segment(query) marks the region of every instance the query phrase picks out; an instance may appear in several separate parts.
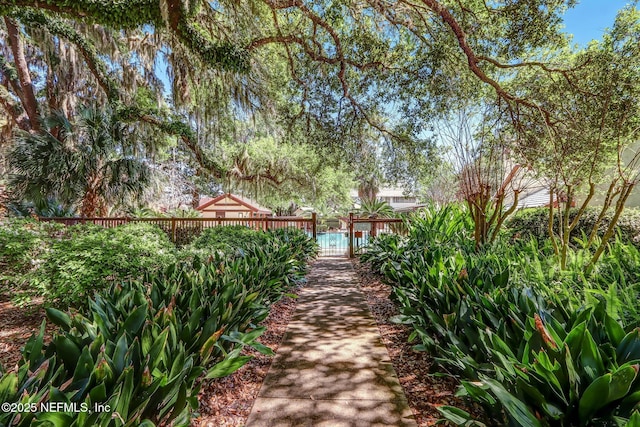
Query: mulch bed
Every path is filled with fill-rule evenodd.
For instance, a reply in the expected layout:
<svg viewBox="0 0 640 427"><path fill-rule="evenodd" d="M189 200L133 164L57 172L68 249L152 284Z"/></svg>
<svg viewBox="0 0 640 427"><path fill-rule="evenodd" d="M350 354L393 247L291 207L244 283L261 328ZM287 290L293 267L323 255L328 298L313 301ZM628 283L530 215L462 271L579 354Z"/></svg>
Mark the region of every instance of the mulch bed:
<svg viewBox="0 0 640 427"><path fill-rule="evenodd" d="M398 309L389 298L391 291L390 287L381 282L379 276L375 274L366 266L354 259L353 264L360 280L360 289L365 295L371 311L377 323L382 339L389 353L395 370L419 427L435 425L438 420L442 417L436 407L446 405L458 407L472 414L478 419L482 419L482 414L479 408L459 398L454 395L459 384L455 377L437 376L431 372L437 371L432 356L427 353L413 350L414 344L407 342L411 331L408 326L392 323L389 319L399 314Z"/></svg>
<svg viewBox="0 0 640 427"><path fill-rule="evenodd" d="M22 356L22 349L31 335L38 332L42 321L45 317L45 314L41 299L35 299L27 306L19 307L12 303L6 294L0 294L0 364L5 371L13 371L17 370L17 365ZM50 336L52 331L55 330L55 326L49 325L46 327L45 337Z"/></svg>
<svg viewBox="0 0 640 427"><path fill-rule="evenodd" d="M247 364L230 376L213 380L207 380L203 383L198 397L200 404L200 416L193 419L191 426L208 427L221 427L244 426L263 381L267 374L273 358L250 349L244 352L254 356ZM261 324L268 329L259 337L258 341L276 351L284 336L289 322L295 311L296 305L296 298L286 297L271 307L269 317ZM290 293L297 294L299 289Z"/></svg>

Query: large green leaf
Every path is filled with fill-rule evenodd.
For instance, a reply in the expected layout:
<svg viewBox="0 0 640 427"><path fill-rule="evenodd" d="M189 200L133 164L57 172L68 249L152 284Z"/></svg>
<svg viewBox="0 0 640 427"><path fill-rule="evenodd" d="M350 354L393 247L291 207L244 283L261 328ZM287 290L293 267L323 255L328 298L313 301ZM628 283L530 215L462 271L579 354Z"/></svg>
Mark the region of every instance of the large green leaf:
<svg viewBox="0 0 640 427"><path fill-rule="evenodd" d="M126 331L132 336L137 335L140 329L146 320L147 316L147 305L142 305L136 309L128 316L123 325L121 329Z"/></svg>
<svg viewBox="0 0 640 427"><path fill-rule="evenodd" d="M623 398L628 394L632 384L636 377L638 372L638 365L627 365L620 368L612 373L608 373L598 378L591 383L584 392L579 403L579 413L580 419L584 422L590 420L599 409L616 400Z"/></svg>
<svg viewBox="0 0 640 427"><path fill-rule="evenodd" d="M226 359L218 363L211 368L207 373L206 378L218 378L230 375L231 374L236 371L254 357L250 356L239 356L239 348L230 353Z"/></svg>
<svg viewBox="0 0 640 427"><path fill-rule="evenodd" d="M524 402L523 402L510 393L498 382L492 379L482 376L482 382L486 384L503 406L511 418L521 426L526 427L542 427L542 425L538 419L534 416Z"/></svg>
<svg viewBox="0 0 640 427"><path fill-rule="evenodd" d="M619 363L623 363L634 360L640 360L640 328L635 328L624 337L616 349L617 359Z"/></svg>
<svg viewBox="0 0 640 427"><path fill-rule="evenodd" d="M626 424L626 427L640 427L640 411L636 410L635 410Z"/></svg>
<svg viewBox="0 0 640 427"><path fill-rule="evenodd" d="M605 328L607 332L608 337L614 347L617 347L624 338L625 334L623 329L619 322L618 322L609 315L607 314L605 317Z"/></svg>
<svg viewBox="0 0 640 427"><path fill-rule="evenodd" d="M76 364L80 357L81 351L75 343L71 340L65 336L57 335L59 336L54 337L53 341L56 347L56 352L61 356L64 363L65 367L69 373L73 373L75 370Z"/></svg>
<svg viewBox="0 0 640 427"><path fill-rule="evenodd" d="M459 408L445 405L437 407L437 409L447 421L449 421L458 426L473 427L485 427L485 424L474 420L469 413Z"/></svg>
<svg viewBox="0 0 640 427"><path fill-rule="evenodd" d="M51 307L45 309L48 319L53 323L61 327L63 330L68 331L71 327L71 319L69 315L61 311Z"/></svg>
<svg viewBox="0 0 640 427"><path fill-rule="evenodd" d="M590 333L587 329L584 334L584 338L582 342L582 350L580 356L580 361L585 373L591 382L593 381L598 377L604 374L604 363L600 354L598 347Z"/></svg>
<svg viewBox="0 0 640 427"><path fill-rule="evenodd" d="M38 414L37 415L37 419L45 423L45 424L50 423L49 425L56 427L67 427L71 425L74 419L69 415L64 413L58 412L43 412Z"/></svg>

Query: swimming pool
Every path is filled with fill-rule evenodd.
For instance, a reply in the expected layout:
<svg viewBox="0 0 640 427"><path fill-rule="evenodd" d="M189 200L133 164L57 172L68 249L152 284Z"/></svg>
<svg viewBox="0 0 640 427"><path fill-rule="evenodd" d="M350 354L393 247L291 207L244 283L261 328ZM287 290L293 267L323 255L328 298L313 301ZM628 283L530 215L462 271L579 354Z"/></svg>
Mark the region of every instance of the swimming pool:
<svg viewBox="0 0 640 427"><path fill-rule="evenodd" d="M348 234L343 232L329 232L325 233L317 233L317 241L322 249L334 248L339 249L348 249L349 243Z"/></svg>
<svg viewBox="0 0 640 427"><path fill-rule="evenodd" d="M317 234L317 241L320 247L320 255L347 255L349 248L349 238L347 232L326 232ZM368 242L368 233L364 233L363 237L354 237L354 245L356 250L361 247L366 245Z"/></svg>

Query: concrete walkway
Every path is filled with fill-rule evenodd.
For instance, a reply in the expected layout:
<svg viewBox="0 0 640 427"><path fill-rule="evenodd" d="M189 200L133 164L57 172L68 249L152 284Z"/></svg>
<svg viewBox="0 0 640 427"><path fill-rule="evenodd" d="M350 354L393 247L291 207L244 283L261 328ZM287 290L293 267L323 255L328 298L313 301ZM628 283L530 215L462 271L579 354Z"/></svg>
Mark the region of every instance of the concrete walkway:
<svg viewBox="0 0 640 427"><path fill-rule="evenodd" d="M357 288L357 280L350 261L345 258L321 258L312 268L307 286L301 292L296 310L247 421L248 427L299 427L306 426L347 427L394 426L411 427L416 425L375 323L363 295Z"/></svg>

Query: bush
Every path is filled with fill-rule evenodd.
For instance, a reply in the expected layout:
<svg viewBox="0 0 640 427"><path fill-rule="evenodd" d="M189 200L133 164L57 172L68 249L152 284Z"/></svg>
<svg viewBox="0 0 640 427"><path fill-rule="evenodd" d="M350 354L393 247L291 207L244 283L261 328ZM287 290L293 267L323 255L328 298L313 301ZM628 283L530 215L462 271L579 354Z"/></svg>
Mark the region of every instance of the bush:
<svg viewBox="0 0 640 427"><path fill-rule="evenodd" d="M175 261L175 248L166 235L157 226L141 223L131 223L119 227L107 228L91 225L79 225L68 227L64 236L54 241L47 253L43 255L43 263L29 278L32 282L34 288L42 292L48 303L55 303L59 306L74 305L79 308L85 305L88 297L97 291L102 291L114 283L125 280L140 278L147 272L156 271Z"/></svg>
<svg viewBox="0 0 640 427"><path fill-rule="evenodd" d="M268 239L267 233L254 230L248 227L240 225L224 226L212 227L204 229L200 235L191 243L190 248L197 250L204 249L208 251L222 250L225 251L233 248L244 247L250 244L256 244L265 243Z"/></svg>
<svg viewBox="0 0 640 427"><path fill-rule="evenodd" d="M18 372L0 376L0 402L19 403L25 408L39 407L38 403L59 402L92 408L97 402L110 409L104 412L41 412L37 410L0 413L0 425L30 426L51 423L58 425L150 426L159 425L189 426L192 411L198 407L199 380L228 375L244 365L252 356L241 355L241 348L247 345L264 354L272 354L271 350L256 341L264 329L256 326L267 317L270 304L282 297L293 284L300 280L304 271L298 261L313 256L315 248L303 233L292 232L256 233L252 238L268 239L266 245L247 245L244 250L231 249L227 252L212 250L203 260L195 255L191 264L177 262L163 271L148 274L141 280L112 285L107 292L96 294L89 306L87 316L47 309L48 319L60 327L49 345L43 342L44 323L39 335L32 337L26 345Z"/></svg>
<svg viewBox="0 0 640 427"><path fill-rule="evenodd" d="M427 212L423 219L413 219L408 238L384 236L375 240L362 260L371 264L393 288L393 298L400 305L402 315L395 320L411 325L414 330L410 339L418 339L415 349L435 352L438 363L463 377L459 393L482 405L493 425L548 426L621 425L640 416L636 411L640 406L640 314L638 310L640 253L637 248L619 241L612 243L609 254L598 263L592 276L585 276L582 259L590 255L579 250L572 252L569 271L558 270L549 244L539 245L535 239L510 245L503 242L477 250L473 247L463 212L448 208L440 212ZM457 423L471 423L470 416L457 408L441 407L442 416Z"/></svg>
<svg viewBox="0 0 640 427"><path fill-rule="evenodd" d="M526 241L533 237L541 243L548 239L548 228L549 212L548 208L529 208L520 210L508 220L507 231L510 235ZM626 243L631 243L640 249L640 209L625 209L617 223L617 231L621 239ZM589 208L583 214L571 236L571 241L582 238L583 233L588 236L594 225L599 214L599 210L595 208ZM611 216L607 215L603 220L598 229L598 234L601 238L610 223ZM554 218L554 230L558 229L559 220L557 211ZM574 219L578 209L572 209L570 213L570 220Z"/></svg>
<svg viewBox="0 0 640 427"><path fill-rule="evenodd" d="M58 224L37 222L32 220L17 219L0 222L0 293L5 292L13 294L24 291L28 288L25 277L31 272L35 271L42 261L41 259L50 248L54 237L61 235L64 227Z"/></svg>
<svg viewBox="0 0 640 427"><path fill-rule="evenodd" d="M201 255L210 253L214 251L221 251L225 252L243 250L257 246L274 245L278 246L284 244L290 247L296 255L294 257L304 264L311 258L317 257L318 247L316 242L303 231L295 228L283 228L264 231L257 231L245 226L234 225L206 228L186 249L186 253L197 253Z"/></svg>

